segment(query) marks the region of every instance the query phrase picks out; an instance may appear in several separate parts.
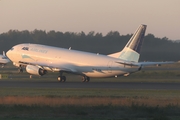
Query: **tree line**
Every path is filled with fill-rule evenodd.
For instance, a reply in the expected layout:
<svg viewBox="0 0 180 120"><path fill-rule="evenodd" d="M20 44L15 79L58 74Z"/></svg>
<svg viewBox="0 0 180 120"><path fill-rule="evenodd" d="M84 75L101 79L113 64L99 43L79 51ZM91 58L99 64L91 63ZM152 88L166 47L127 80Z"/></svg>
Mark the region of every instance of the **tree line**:
<svg viewBox="0 0 180 120"><path fill-rule="evenodd" d="M78 33L72 32L61 32L52 30L47 32L42 30L38 30L30 31L26 30L22 31L14 30L9 30L8 32L0 34L0 51L7 51L13 46L17 44L24 43L34 43L48 45L65 48L67 48L67 50L70 46L72 49L79 50L96 53L103 54L107 55L122 50L125 45L132 35L130 34L124 35L119 35L121 34L117 31L111 31L105 35L103 37L102 33L96 33L92 31L87 34L86 35L83 31ZM176 61L180 60L180 43L170 40L169 39L165 37L161 38L156 37L152 34L149 34L145 36L145 37L141 51L141 54L140 61L171 61Z"/></svg>

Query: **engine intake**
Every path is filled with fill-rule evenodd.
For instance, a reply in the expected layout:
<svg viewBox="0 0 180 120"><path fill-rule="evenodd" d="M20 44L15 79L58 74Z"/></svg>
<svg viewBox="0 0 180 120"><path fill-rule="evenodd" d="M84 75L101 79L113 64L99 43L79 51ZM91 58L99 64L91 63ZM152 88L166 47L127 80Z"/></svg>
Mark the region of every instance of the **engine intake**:
<svg viewBox="0 0 180 120"><path fill-rule="evenodd" d="M26 67L26 71L31 74L35 75L39 75L42 76L46 74L47 72L47 71L43 69L38 67L39 66L27 65Z"/></svg>

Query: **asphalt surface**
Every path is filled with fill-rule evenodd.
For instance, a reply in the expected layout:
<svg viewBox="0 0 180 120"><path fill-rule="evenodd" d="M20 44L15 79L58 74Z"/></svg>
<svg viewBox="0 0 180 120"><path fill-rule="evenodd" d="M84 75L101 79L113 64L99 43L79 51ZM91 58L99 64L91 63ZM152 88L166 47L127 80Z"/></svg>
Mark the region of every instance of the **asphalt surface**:
<svg viewBox="0 0 180 120"><path fill-rule="evenodd" d="M143 89L160 90L166 89L169 90L180 90L180 83L149 83L131 82L91 82L87 83L77 82L70 82L60 83L56 81L52 82L46 81L11 81L7 81L3 80L2 82L0 79L0 88L3 87L23 88L94 88L111 89Z"/></svg>

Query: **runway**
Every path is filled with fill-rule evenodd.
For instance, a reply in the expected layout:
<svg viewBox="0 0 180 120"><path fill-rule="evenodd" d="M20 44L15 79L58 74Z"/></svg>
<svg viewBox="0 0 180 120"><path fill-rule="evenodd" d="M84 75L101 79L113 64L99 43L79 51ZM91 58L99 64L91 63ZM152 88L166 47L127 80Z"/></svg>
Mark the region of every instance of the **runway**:
<svg viewBox="0 0 180 120"><path fill-rule="evenodd" d="M159 90L180 90L180 83L150 83L132 82L91 82L87 83L77 82L69 82L61 83L54 81L56 82L40 81L8 81L2 80L4 81L0 81L0 87L5 87L22 88L94 88L111 89L142 89Z"/></svg>

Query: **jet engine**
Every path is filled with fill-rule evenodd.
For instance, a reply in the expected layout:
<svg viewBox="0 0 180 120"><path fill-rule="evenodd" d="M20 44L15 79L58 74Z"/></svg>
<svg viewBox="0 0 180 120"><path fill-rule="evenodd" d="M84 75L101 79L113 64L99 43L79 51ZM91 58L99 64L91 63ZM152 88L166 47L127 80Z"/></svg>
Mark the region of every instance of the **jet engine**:
<svg viewBox="0 0 180 120"><path fill-rule="evenodd" d="M47 71L43 69L38 67L39 66L27 65L26 67L26 71L31 74L35 75L39 75L42 76L46 74L47 72Z"/></svg>

